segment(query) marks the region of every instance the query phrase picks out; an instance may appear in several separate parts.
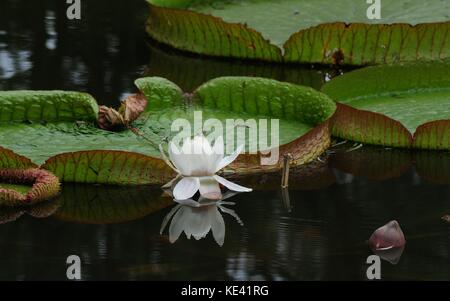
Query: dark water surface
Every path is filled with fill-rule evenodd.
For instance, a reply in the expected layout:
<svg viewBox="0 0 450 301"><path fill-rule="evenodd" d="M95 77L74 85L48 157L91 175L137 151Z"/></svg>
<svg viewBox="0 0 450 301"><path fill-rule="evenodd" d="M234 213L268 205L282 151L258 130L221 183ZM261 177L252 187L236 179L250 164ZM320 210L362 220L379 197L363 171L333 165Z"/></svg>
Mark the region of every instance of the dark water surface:
<svg viewBox="0 0 450 301"><path fill-rule="evenodd" d="M243 226L232 215L221 211L226 227L225 242L221 248L214 240L211 232L202 240L187 240L184 234L172 245L168 228L160 235L161 222L175 204L157 187L127 188L65 184L61 196L56 200L26 210L0 209L0 280L66 279L66 258L71 254L81 256L83 279L100 280L113 279L138 280L221 280L362 280L366 279L366 258L372 254L365 242L375 229L393 219L398 220L405 233L407 245L397 265L382 261L382 278L393 280L424 279L450 279L450 225L440 218L450 212L450 154L435 152L410 152L366 147L346 153L353 145L349 142L324 159L325 163L317 162L292 172L289 194L290 205L279 189L280 174L272 174L245 178L241 183L255 188L255 192L238 195L228 200L237 204L223 206L236 212ZM168 77L188 92L208 79L223 75L248 75L263 76L318 87L328 78L341 72L310 66L285 66L209 59L179 54L146 39L143 25L147 11L144 1L83 0L82 21L68 21L65 16L66 3L62 0L43 0L25 1L1 0L0 5L0 89L58 89L86 91L94 95L99 103L116 105L125 94L135 91L133 80L143 75ZM201 217L204 212L185 212ZM178 222L179 226L189 228L193 225Z"/></svg>

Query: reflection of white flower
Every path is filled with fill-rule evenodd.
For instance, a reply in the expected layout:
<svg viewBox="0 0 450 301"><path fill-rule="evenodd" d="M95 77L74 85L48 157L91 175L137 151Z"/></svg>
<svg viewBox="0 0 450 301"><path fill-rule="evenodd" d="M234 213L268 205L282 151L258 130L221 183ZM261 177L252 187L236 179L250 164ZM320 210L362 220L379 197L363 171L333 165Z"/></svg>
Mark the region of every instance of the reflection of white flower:
<svg viewBox="0 0 450 301"><path fill-rule="evenodd" d="M179 204L174 207L164 219L161 228L161 235L171 218L173 218L169 228L169 239L171 243L177 241L183 230L189 240L192 236L197 240L204 238L211 231L216 242L221 246L223 245L225 237L225 224L221 212L222 212L232 215L242 226L242 222L234 211L228 208L224 207L224 205L235 205L231 202L217 201L210 201L202 198L197 202L190 199L189 200L175 201Z"/></svg>
<svg viewBox="0 0 450 301"><path fill-rule="evenodd" d="M240 192L249 192L252 190L231 182L215 174L231 163L238 157L244 146L240 146L231 156L224 157L224 146L222 137L217 138L213 148L209 142L202 134L185 140L181 150L172 142L169 145L169 154L170 160L166 157L163 151L161 150L163 157L168 165L172 167L182 178L175 186L173 193L175 199L180 200L188 199L194 196L198 190L201 195L210 199L221 199L221 192L219 183L233 191Z"/></svg>

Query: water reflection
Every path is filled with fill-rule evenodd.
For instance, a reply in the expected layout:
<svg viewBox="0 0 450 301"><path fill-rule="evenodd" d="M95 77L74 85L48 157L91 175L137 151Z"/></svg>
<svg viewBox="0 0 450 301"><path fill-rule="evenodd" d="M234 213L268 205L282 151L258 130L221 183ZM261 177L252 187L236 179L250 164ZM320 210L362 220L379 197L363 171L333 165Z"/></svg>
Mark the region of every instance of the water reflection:
<svg viewBox="0 0 450 301"><path fill-rule="evenodd" d="M53 0L37 0L33 1L11 0L1 0L0 5L0 90L39 89L58 89L90 92L101 104L116 105L125 93L135 92L134 80L140 76L149 56L146 44L147 37L144 26L148 10L145 1L140 0L120 1L100 0L84 2L82 6L82 21L69 21L66 16L67 1Z"/></svg>
<svg viewBox="0 0 450 301"><path fill-rule="evenodd" d="M65 272L59 268L69 254L79 254L84 264L83 279L140 280L247 280L359 280L366 279L366 258L373 253L367 246L366 240L376 228L394 218L398 220L407 236L408 244L396 266L387 263L381 267L384 280L406 279L450 279L448 264L450 249L450 227L440 218L450 212L450 186L422 180L417 183L417 172L413 166L400 175L379 180L369 180L364 175L370 174L371 165L359 165L354 175L330 166L336 154L331 154L328 163L316 162L298 169L291 169L289 195L292 211L286 211L280 189L281 175L276 173L259 176L246 176L242 183L255 187L254 193L236 195L227 201L236 202L233 206L224 204L223 208L235 210L245 222L244 226L229 220L230 216L217 208L208 208L213 212L218 209L225 223L226 229L225 240L221 248L215 241L213 232L198 241L179 238L174 245L170 243L169 219L164 234L160 235L161 223L172 208L173 199L162 194L160 187L117 187L64 184L60 198L61 206L55 214L46 219L37 219L24 215L15 221L0 225L0 259L0 279L65 279ZM430 154L420 165L434 178L443 180L438 162L443 158L437 153L433 160ZM353 157L351 152L340 158L342 166L357 166L363 154ZM334 173L352 176L352 182L338 182L332 177ZM387 254L384 258L397 263L396 255ZM380 165L388 171L394 170L380 160ZM207 231L190 229L188 233L194 234ZM185 208L187 216L197 208ZM183 230L193 225L182 225ZM365 146L359 152L369 151ZM205 272L197 274L199 267Z"/></svg>
<svg viewBox="0 0 450 301"><path fill-rule="evenodd" d="M314 66L304 65L296 66L263 62L244 61L233 59L222 59L203 57L182 53L151 41L148 45L149 53L149 61L144 71L145 76L162 76L178 84L184 91L189 92L194 90L202 84L214 78L222 76L255 76L269 78L287 82L309 86L319 90L325 82L349 69L342 70L333 68L328 66Z"/></svg>
<svg viewBox="0 0 450 301"><path fill-rule="evenodd" d="M16 221L25 214L27 214L35 218L47 218L53 215L60 208L61 204L60 200L56 199L52 200L46 201L45 202L31 206L25 207L0 207L0 225Z"/></svg>
<svg viewBox="0 0 450 301"><path fill-rule="evenodd" d="M115 224L127 222L140 219L152 213L167 207L171 205L171 198L164 195L162 190L158 187L146 186L129 187L94 185L78 185L67 183L63 186L61 194L58 199L62 204L61 208L56 213L53 217L68 222L73 222L87 224Z"/></svg>
<svg viewBox="0 0 450 301"><path fill-rule="evenodd" d="M377 255L382 259L392 264L393 265L397 265L399 262L405 248L403 245L403 247L399 247L382 250L375 250L373 251L375 255Z"/></svg>
<svg viewBox="0 0 450 301"><path fill-rule="evenodd" d="M79 254L83 263L83 280L249 280L366 280L366 258L371 252L365 243L374 228L394 218L400 221L408 239L408 248L402 254L400 262L395 254L382 255L390 262L397 262L396 266L383 266L383 279L391 280L426 279L450 279L450 226L440 218L450 212L450 154L446 152L417 152L365 147L349 152L336 150L326 163L316 162L291 171L289 190L290 211L286 210L279 190L281 175L277 173L243 177L239 182L255 189L254 193L234 196L234 208L245 221L245 227L235 222L226 224L226 243L219 249L211 234L199 241L178 239L176 244L170 244L170 238L159 233L162 221L173 201L163 195L159 188L145 187L114 187L64 184L57 211L51 202L47 208L7 209L0 210L0 280L65 280L65 260L69 254ZM82 22L67 20L65 15L66 3L60 0L1 0L0 5L0 89L62 89L91 92L100 103L115 106L123 95L135 89L133 82L145 70L146 74L167 77L189 91L211 78L224 75L262 76L307 85L317 88L341 70L325 70L303 66L284 66L200 58L170 51L148 40L144 30L147 7L143 0L116 1L106 0L83 1ZM229 204L215 209L222 215ZM50 218L37 219L31 215Z"/></svg>
<svg viewBox="0 0 450 301"><path fill-rule="evenodd" d="M177 205L166 215L162 223L160 233L161 235L170 221L169 232L169 241L174 244L179 238L183 231L189 240L192 236L197 240L204 239L211 231L215 241L219 246L223 246L225 238L225 223L221 213L230 214L242 227L244 224L235 211L224 206L231 206L236 204L225 200L235 195L235 193L228 192L223 196L222 200L211 200L201 197L198 202L191 199L187 200L176 200Z"/></svg>

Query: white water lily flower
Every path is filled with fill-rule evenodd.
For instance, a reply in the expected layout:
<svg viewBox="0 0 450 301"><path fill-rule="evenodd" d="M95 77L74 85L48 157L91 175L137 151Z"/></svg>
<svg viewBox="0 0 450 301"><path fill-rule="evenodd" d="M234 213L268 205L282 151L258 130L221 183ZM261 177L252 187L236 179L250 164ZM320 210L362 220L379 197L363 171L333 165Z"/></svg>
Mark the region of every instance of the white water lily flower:
<svg viewBox="0 0 450 301"><path fill-rule="evenodd" d="M169 143L169 153L170 161L165 155L161 148L163 157L167 164L173 168L179 175L176 179L166 185L170 185L181 176L181 179L175 186L173 193L175 199L180 200L184 200L192 198L198 190L201 195L210 199L220 199L222 195L219 184L221 184L230 190L237 192L249 192L253 190L231 182L215 174L234 161L243 150L243 146L238 147L236 151L230 156L224 156L224 148L223 139L221 136L217 138L213 148L207 139L203 135L199 135L192 138L186 138L180 151L173 141Z"/></svg>
<svg viewBox="0 0 450 301"><path fill-rule="evenodd" d="M171 210L164 219L161 228L160 233L162 234L167 225L173 216L173 218L169 227L169 241L172 243L176 242L183 231L189 240L192 236L197 240L199 240L206 237L209 232L211 231L215 241L221 246L223 245L225 238L225 223L221 213L222 212L232 215L237 220L239 224L244 225L234 210L224 207L224 205L235 205L231 202L225 202L222 200L228 197L224 197L221 201L213 201L202 198L197 202L191 199L187 200L175 201L179 204Z"/></svg>

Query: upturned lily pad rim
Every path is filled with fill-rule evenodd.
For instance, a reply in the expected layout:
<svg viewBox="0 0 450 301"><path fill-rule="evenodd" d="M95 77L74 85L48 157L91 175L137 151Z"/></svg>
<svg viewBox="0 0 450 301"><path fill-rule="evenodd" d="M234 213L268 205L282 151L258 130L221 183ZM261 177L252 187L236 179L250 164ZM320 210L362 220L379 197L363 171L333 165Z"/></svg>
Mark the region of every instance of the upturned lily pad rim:
<svg viewBox="0 0 450 301"><path fill-rule="evenodd" d="M183 51L205 55L220 57L226 57L288 63L303 63L345 65L364 65L383 64L397 62L414 61L424 56L432 60L450 57L450 52L443 48L439 51L432 51L435 43L444 45L448 42L446 33L450 27L450 20L439 18L436 22L428 21L412 25L404 21L400 22L390 22L386 24L358 22L325 22L302 29L294 33L280 47L274 44L259 31L239 21L226 21L220 17L190 8L207 1L177 1L168 3L150 0L146 0L150 8L150 17L147 24L147 31L153 39ZM391 37L400 34L402 39L398 45L390 47ZM216 42L220 40L220 47L207 45L212 40ZM433 40L430 47L421 41L429 39ZM311 42L310 36L321 35L323 40L313 38ZM364 31L366 38L357 38L355 43L355 35L364 35ZM378 34L368 36L368 31L374 31ZM223 47L223 36L227 40L226 47ZM327 39L323 39L330 32L334 33ZM201 34L196 34L195 30L200 30ZM377 48L386 48L379 52ZM432 38L428 33L433 31ZM189 26L189 32L184 31ZM176 31L171 27L177 27Z"/></svg>
<svg viewBox="0 0 450 301"><path fill-rule="evenodd" d="M401 105L404 96L408 97L424 95L433 96L426 93L445 93L448 97L444 99L450 104L450 77L448 73L450 66L450 60L433 61L421 60L422 61L376 66L371 66L352 71L331 80L322 87L321 91L334 99L337 103L337 110L333 120L333 135L342 138L369 144L406 148L444 150L450 150L450 114L446 115L445 111L438 116L422 114L424 111L414 112L414 107L407 103L403 105L404 111L412 110L413 115L400 116L399 114L394 115L389 109L382 110L379 108L372 111L368 108L375 103L377 98L390 97L396 100L389 100ZM413 129L411 124L416 125ZM437 118L433 120L430 116ZM410 116L417 116L415 119ZM429 109L434 114L434 110Z"/></svg>
<svg viewBox="0 0 450 301"><path fill-rule="evenodd" d="M24 206L31 205L52 199L58 195L60 188L59 179L50 172L42 169L31 168L33 169L0 169L0 182L7 182L13 184L28 184L32 185L31 190L25 194L17 191L13 189L3 188L0 187L0 205L9 206Z"/></svg>

